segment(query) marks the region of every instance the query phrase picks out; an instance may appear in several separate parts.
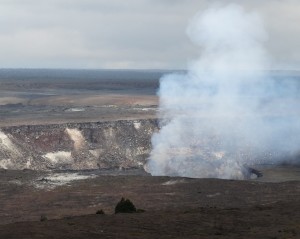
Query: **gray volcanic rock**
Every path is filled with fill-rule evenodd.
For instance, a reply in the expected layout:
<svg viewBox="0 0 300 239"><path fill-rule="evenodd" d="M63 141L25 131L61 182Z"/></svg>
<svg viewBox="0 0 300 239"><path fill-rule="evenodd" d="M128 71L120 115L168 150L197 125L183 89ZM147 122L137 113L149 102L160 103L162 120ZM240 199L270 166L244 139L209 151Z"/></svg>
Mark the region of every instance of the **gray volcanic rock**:
<svg viewBox="0 0 300 239"><path fill-rule="evenodd" d="M47 125L13 126L0 128L0 168L11 169L21 169L46 170L56 169L75 170L79 170L105 168L130 168L141 167L144 163L150 152L151 148L151 136L158 128L158 124L157 120L146 119L148 120L129 120L104 122L59 124Z"/></svg>

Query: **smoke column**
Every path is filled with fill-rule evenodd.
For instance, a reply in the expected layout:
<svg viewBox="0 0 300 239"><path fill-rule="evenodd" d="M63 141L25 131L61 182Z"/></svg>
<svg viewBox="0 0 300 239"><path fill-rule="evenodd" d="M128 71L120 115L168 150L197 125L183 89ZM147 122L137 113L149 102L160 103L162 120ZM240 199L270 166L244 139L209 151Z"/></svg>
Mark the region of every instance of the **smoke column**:
<svg viewBox="0 0 300 239"><path fill-rule="evenodd" d="M245 11L241 6L232 4L227 6L211 8L195 16L188 26L187 33L191 40L200 47L201 57L189 66L187 73L168 74L161 78L158 94L160 98L160 118L161 130L152 137L152 152L144 169L154 175L162 175L196 177L202 178L207 177L242 179L249 177L245 165L250 165L262 163L277 163L286 158L295 158L299 153L300 132L299 117L299 111L295 113L298 103L292 96L298 92L290 81L282 81L278 82L270 77L265 71L268 67L268 57L262 45L267 41L267 36L260 18L256 13Z"/></svg>

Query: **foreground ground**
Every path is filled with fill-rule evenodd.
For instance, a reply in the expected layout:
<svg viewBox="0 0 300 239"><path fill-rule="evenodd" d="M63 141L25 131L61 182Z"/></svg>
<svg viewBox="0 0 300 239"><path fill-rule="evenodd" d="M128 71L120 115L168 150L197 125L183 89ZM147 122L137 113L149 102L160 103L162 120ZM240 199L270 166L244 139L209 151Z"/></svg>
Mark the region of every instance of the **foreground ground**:
<svg viewBox="0 0 300 239"><path fill-rule="evenodd" d="M299 205L287 205L282 203L263 206L257 206L246 208L228 208L224 209L216 208L196 208L192 210L175 209L171 211L147 212L138 214L108 215L90 215L43 222L31 222L11 224L0 227L0 234L1 238L299 238L300 228L299 222L300 222L299 214L296 212L300 210Z"/></svg>
<svg viewBox="0 0 300 239"><path fill-rule="evenodd" d="M70 182L60 186L42 173L34 173L30 171L2 171L0 175L1 181L1 214L0 238L300 238L300 181L291 181L276 183L253 181L236 181L230 180L153 177L141 172L122 173L107 175L103 175L89 172L88 175L97 175L88 179ZM131 199L137 207L146 210L142 213L114 215L114 207L122 196ZM104 209L106 215L96 215L95 211ZM41 216L46 216L49 220L42 222L40 221ZM70 173L72 177L76 174Z"/></svg>

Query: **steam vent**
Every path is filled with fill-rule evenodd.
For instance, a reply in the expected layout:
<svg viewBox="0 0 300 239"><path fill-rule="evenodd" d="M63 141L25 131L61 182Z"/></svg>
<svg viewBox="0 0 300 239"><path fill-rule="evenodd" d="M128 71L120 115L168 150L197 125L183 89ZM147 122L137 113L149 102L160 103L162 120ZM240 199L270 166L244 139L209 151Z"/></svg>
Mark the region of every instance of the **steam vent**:
<svg viewBox="0 0 300 239"><path fill-rule="evenodd" d="M0 167L6 169L57 170L82 170L93 169L124 168L138 168L143 166L150 152L151 141L151 137L154 131L158 129L158 124L156 120L131 120L104 122L88 123L76 123L45 125L41 125L4 127L0 129Z"/></svg>

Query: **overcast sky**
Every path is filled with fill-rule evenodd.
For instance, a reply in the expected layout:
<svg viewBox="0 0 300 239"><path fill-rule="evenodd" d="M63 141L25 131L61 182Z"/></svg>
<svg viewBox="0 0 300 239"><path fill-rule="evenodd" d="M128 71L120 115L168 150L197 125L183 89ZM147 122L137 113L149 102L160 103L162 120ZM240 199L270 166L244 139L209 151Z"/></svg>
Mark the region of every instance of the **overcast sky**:
<svg viewBox="0 0 300 239"><path fill-rule="evenodd" d="M199 11L203 11L215 1L211 0L60 0L0 0L0 68L71 68L164 69L185 69L188 62L197 57L202 52L186 37L186 27L191 18ZM269 37L266 47L272 59L272 69L300 69L300 0L239 0L233 1L221 0L222 4L226 2L238 2L250 11L257 11L263 18Z"/></svg>

